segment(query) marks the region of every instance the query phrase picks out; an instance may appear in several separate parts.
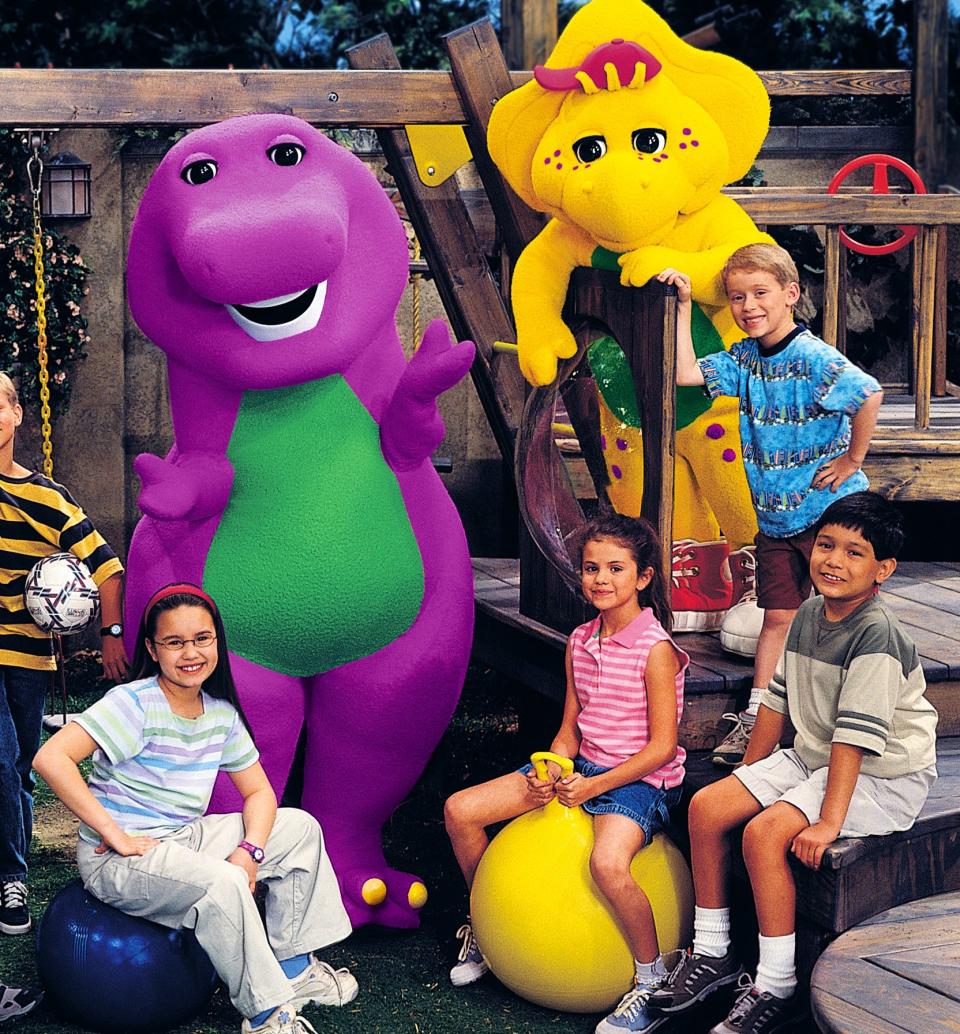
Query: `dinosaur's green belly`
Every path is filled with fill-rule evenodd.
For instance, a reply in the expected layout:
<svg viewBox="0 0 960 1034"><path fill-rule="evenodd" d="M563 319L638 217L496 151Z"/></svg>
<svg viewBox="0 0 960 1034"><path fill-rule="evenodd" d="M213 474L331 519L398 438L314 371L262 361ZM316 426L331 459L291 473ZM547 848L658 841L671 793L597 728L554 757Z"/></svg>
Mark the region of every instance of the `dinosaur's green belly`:
<svg viewBox="0 0 960 1034"><path fill-rule="evenodd" d="M378 427L340 375L302 386L245 393L227 453L236 473L232 493L207 557L202 585L218 601L232 651L267 668L297 676L314 675L375 652L408 629L422 606L424 583L422 560L395 476L382 458Z"/></svg>

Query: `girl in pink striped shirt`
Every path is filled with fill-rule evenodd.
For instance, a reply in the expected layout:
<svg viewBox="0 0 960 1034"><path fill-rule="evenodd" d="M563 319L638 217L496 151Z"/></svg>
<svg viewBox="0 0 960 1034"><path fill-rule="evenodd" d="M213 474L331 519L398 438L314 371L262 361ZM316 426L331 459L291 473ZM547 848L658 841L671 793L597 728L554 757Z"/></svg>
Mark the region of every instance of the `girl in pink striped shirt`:
<svg viewBox="0 0 960 1034"><path fill-rule="evenodd" d="M599 1023L595 1034L653 1030L664 1021L647 1014L646 999L666 975L649 900L630 874L631 859L669 820L669 808L679 802L685 752L678 744L678 726L683 706L684 673L690 659L670 638L671 621L660 564L660 546L655 531L646 520L611 514L590 521L583 532L580 560L582 591L599 616L572 631L566 650L567 689L562 724L549 749L575 760L575 772L563 779L554 764L546 781L539 781L530 766L452 795L445 805L446 828L468 888L488 842L486 826L544 806L554 796L566 807L581 805L594 816L595 843L591 859L591 874L622 928L636 960L636 983L611 1015ZM457 987L478 979L488 969L468 923L460 929L463 945L458 962L451 971L451 980Z"/></svg>

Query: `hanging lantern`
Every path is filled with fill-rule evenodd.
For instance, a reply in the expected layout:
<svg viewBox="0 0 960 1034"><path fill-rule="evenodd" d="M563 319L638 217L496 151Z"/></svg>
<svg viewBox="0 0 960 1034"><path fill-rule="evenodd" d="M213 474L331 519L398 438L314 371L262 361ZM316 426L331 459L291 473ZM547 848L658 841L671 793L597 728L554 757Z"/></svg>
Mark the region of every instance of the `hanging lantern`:
<svg viewBox="0 0 960 1034"><path fill-rule="evenodd" d="M88 218L91 214L91 166L70 152L62 152L52 157L45 163L41 197L41 208L43 215L53 218Z"/></svg>

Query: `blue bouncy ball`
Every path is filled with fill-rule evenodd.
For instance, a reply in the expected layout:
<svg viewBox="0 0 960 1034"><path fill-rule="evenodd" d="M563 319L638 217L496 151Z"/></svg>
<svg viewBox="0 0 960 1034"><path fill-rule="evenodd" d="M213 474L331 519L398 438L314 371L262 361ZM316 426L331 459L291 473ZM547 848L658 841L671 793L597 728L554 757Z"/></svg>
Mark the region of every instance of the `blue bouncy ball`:
<svg viewBox="0 0 960 1034"><path fill-rule="evenodd" d="M172 930L145 919L131 916L103 903L84 890L81 881L74 880L54 897L43 916L37 932L37 966L49 1001L64 1017L82 1027L105 1034L137 1034L166 1030L189 1020L204 1008L216 986L218 976L191 929Z"/></svg>

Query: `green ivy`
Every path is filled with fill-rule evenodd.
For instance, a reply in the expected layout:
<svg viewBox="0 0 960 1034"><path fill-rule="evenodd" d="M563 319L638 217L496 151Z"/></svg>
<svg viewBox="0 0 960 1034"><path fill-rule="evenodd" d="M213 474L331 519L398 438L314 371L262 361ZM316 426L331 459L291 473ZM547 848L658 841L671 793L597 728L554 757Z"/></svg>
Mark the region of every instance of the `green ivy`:
<svg viewBox="0 0 960 1034"><path fill-rule="evenodd" d="M27 153L19 134L0 128L0 279L5 285L0 303L0 369L15 377L19 384L21 400L26 409L39 409L39 389L37 347L36 285L34 272L32 203L27 186L25 168ZM90 339L81 307L89 289L87 281L90 272L77 248L55 230L45 227L42 236L45 272L48 365L51 409L56 417L67 409L71 393L74 362L83 358Z"/></svg>

